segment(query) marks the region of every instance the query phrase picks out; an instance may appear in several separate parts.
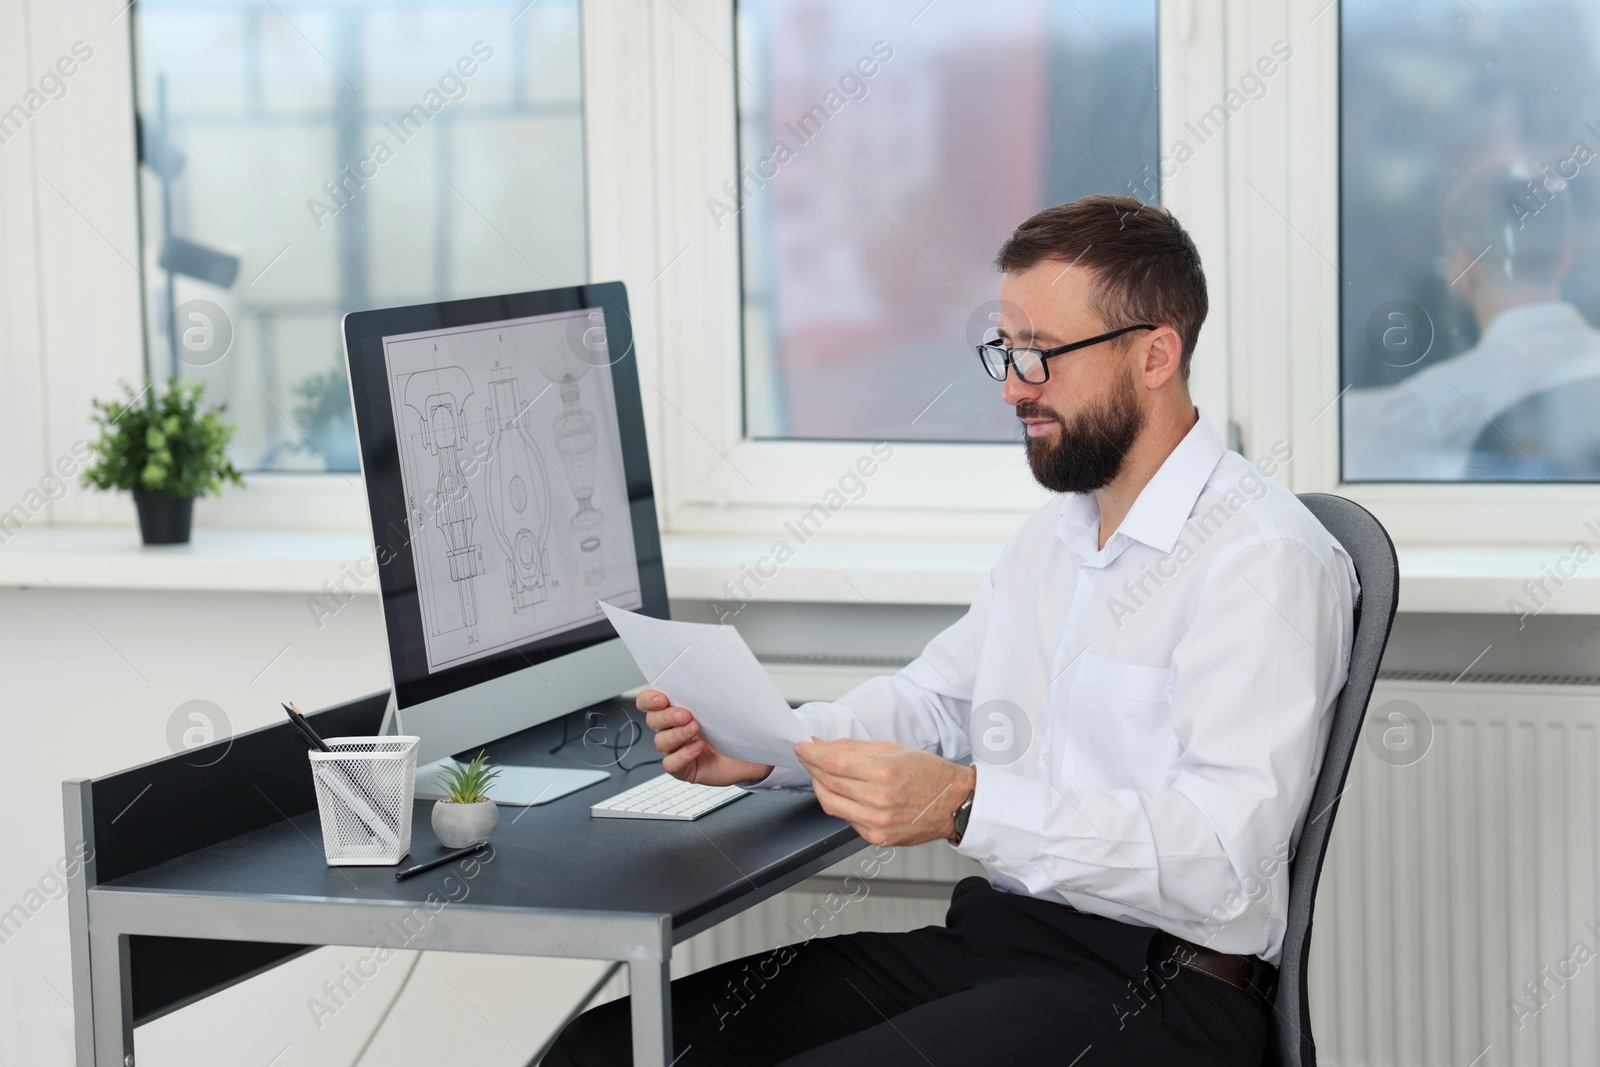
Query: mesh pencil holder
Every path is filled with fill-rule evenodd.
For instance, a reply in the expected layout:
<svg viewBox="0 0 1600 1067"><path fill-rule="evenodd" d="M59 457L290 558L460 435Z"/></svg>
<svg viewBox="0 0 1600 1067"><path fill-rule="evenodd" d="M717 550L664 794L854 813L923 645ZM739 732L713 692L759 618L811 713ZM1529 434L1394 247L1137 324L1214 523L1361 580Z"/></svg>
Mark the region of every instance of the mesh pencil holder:
<svg viewBox="0 0 1600 1067"><path fill-rule="evenodd" d="M418 737L411 736L329 738L329 752L311 751L309 755L328 865L396 865L408 854L410 845Z"/></svg>

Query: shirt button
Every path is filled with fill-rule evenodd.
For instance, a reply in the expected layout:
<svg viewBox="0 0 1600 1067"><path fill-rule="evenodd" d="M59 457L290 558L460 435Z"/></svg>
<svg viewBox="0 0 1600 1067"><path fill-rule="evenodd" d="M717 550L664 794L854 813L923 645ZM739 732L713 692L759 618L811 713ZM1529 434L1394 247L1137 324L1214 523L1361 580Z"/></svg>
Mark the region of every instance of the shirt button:
<svg viewBox="0 0 1600 1067"><path fill-rule="evenodd" d="M1051 757L1050 752L1047 750L1042 753L1042 764L1047 767L1051 764Z"/></svg>

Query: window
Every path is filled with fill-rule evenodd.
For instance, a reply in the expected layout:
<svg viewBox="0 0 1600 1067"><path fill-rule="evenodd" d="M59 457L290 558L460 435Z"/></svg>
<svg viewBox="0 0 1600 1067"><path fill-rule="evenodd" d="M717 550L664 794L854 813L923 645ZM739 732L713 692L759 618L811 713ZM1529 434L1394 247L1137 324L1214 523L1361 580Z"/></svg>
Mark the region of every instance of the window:
<svg viewBox="0 0 1600 1067"><path fill-rule="evenodd" d="M1483 4L1460 0L1402 4L1353 0L1341 4L1341 232L1343 480L1551 482L1600 481L1600 330L1600 208L1593 175L1600 139L1593 103L1600 88L1600 11L1577 0Z"/></svg>
<svg viewBox="0 0 1600 1067"><path fill-rule="evenodd" d="M835 0L742 0L737 4L739 176L707 205L719 224L741 226L746 436L750 438L1005 441L1017 439L1016 421L966 343L982 339L998 281L991 262L1010 229L1039 208L1097 192L1157 197L1156 5L1099 0L1008 0L980 5L909 3L882 5Z"/></svg>
<svg viewBox="0 0 1600 1067"><path fill-rule="evenodd" d="M148 366L158 380L173 372L204 382L240 428L232 447L236 464L254 470L356 470L357 460L343 361L340 319L352 310L582 282L587 274L584 147L578 0L494 3L206 0L144 0L136 6L136 57Z"/></svg>

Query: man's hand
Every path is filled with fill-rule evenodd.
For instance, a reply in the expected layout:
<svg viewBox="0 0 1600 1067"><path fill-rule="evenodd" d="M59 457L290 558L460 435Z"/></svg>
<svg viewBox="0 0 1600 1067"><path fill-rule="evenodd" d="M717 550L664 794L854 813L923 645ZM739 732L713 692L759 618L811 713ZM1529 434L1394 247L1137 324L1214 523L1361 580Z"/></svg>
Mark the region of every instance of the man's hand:
<svg viewBox="0 0 1600 1067"><path fill-rule="evenodd" d="M884 846L913 845L936 839L955 838L954 814L976 786L976 768L960 766L931 753L885 742L848 740L824 741L814 739L795 746L796 755L813 778L814 790L824 811L850 823L860 836L872 844Z"/></svg>
<svg viewBox="0 0 1600 1067"><path fill-rule="evenodd" d="M772 766L729 757L716 752L699 734L701 728L688 709L671 706L668 697L660 691L645 688L636 698L636 708L646 713L646 723L655 733L654 744L664 755L661 766L665 772L684 781L706 785L721 786L765 778L773 770Z"/></svg>

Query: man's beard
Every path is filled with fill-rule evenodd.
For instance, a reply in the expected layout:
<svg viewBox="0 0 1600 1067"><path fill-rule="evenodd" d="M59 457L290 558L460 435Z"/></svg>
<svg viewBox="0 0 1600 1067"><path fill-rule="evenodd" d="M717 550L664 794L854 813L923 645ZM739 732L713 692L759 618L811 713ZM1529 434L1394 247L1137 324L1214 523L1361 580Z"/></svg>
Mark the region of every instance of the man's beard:
<svg viewBox="0 0 1600 1067"><path fill-rule="evenodd" d="M1142 431L1144 420L1131 369L1119 381L1105 402L1083 411L1070 426L1057 414L1027 401L1016 407L1018 418L1055 417L1062 428L1053 446L1043 437L1028 437L1025 452L1034 477L1047 490L1060 493L1087 493L1103 488L1117 477L1127 454Z"/></svg>

